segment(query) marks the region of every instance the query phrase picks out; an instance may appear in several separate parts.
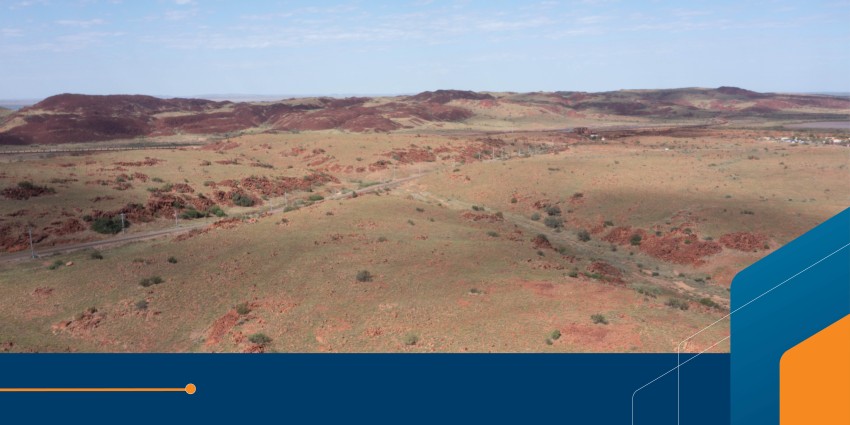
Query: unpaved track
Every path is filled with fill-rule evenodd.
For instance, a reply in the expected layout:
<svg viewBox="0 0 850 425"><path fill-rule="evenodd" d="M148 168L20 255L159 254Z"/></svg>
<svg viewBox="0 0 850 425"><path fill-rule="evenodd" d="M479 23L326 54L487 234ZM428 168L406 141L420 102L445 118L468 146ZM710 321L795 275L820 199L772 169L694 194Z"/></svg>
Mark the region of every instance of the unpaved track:
<svg viewBox="0 0 850 425"><path fill-rule="evenodd" d="M151 239L171 235L175 235L209 227L215 223L201 223L133 234L117 236L109 239L67 245L45 248L36 248L37 258L58 254L93 248L101 248L126 244L127 243ZM354 191L359 195L373 192L397 186L403 183L417 179L427 174L426 172L375 185ZM5 263L30 259L32 253L28 250L0 256L0 263ZM284 212L284 206L264 211L258 211L254 213L278 214ZM352 196L350 192L330 196L325 199L330 200L341 199Z"/></svg>

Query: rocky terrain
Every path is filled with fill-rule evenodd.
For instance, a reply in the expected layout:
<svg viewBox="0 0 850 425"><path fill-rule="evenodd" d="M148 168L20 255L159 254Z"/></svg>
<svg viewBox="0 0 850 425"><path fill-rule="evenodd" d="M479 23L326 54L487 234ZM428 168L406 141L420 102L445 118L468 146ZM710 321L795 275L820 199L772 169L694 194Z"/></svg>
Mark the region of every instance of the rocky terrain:
<svg viewBox="0 0 850 425"><path fill-rule="evenodd" d="M601 93L569 92L541 93L482 93L454 90L440 90L413 95L377 98L355 97L340 99L323 97L252 103L179 98L167 99L138 95L120 95L98 96L74 94L57 95L0 118L0 145L45 145L192 134L228 134L240 132L253 132L340 130L350 132L383 132L425 129L461 123L468 128L476 127L476 120L539 120L550 128L584 122L595 125L605 122L643 123L648 120L702 123L706 122L847 119L850 115L850 99L840 97L759 93L732 87L723 87L716 89L627 90Z"/></svg>

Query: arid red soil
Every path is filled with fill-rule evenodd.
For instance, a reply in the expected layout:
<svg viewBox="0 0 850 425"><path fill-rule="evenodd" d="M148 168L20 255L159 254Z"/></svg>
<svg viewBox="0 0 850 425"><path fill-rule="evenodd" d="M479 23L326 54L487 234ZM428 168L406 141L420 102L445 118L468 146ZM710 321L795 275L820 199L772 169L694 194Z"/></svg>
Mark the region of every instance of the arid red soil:
<svg viewBox="0 0 850 425"><path fill-rule="evenodd" d="M755 251L765 249L768 239L766 235L743 232L739 232L737 233L732 233L721 236L719 241L724 247L742 251Z"/></svg>
<svg viewBox="0 0 850 425"><path fill-rule="evenodd" d="M642 252L665 261L681 264L699 265L704 263L703 258L721 252L723 248L717 242L699 240L696 234L689 234L679 231L667 233L660 236L641 229L635 229L627 226L613 228L602 240L621 245L632 245L632 238L636 235L640 236L640 240L637 246Z"/></svg>
<svg viewBox="0 0 850 425"><path fill-rule="evenodd" d="M587 269L588 273L601 275L605 280L616 283L623 283L622 276L622 271L615 267L603 261L595 261L589 265Z"/></svg>
<svg viewBox="0 0 850 425"><path fill-rule="evenodd" d="M51 194L55 193L55 189L47 187L30 184L25 183L24 182L15 186L8 187L0 191L0 194L9 199L20 200L26 200L32 197L35 197L47 194Z"/></svg>

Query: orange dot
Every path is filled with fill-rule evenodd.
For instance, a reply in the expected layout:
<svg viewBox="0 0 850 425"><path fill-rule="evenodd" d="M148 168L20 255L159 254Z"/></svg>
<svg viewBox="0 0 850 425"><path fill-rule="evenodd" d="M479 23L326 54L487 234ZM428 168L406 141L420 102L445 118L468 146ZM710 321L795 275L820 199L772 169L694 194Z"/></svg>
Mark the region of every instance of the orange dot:
<svg viewBox="0 0 850 425"><path fill-rule="evenodd" d="M196 391L196 387L194 384L190 383L185 386L185 392L190 395L195 393Z"/></svg>

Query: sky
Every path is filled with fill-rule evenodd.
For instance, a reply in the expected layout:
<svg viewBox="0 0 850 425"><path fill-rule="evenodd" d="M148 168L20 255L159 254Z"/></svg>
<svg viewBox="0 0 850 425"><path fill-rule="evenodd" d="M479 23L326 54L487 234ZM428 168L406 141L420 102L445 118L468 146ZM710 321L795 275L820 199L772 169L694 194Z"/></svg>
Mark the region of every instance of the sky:
<svg viewBox="0 0 850 425"><path fill-rule="evenodd" d="M161 96L195 96L209 94L300 95L404 94L439 89L458 89L482 91L605 91L622 89L735 86L762 92L850 92L850 0L681 1L591 0L535 1L409 0L379 1L73 0L0 0L0 99L37 99L60 93L113 94L147 94Z"/></svg>

